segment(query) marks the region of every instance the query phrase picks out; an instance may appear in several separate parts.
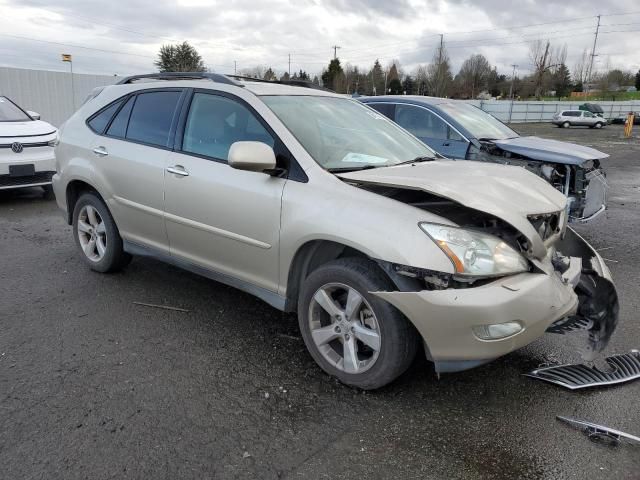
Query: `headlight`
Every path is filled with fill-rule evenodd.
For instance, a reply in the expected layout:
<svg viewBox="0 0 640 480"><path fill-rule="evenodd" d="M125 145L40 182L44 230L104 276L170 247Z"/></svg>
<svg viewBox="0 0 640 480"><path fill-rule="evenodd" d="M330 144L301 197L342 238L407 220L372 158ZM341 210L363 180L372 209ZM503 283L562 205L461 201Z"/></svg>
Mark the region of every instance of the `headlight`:
<svg viewBox="0 0 640 480"><path fill-rule="evenodd" d="M434 241L453 263L456 274L472 276L497 276L507 274L511 274L528 271L529 267L527 260L520 254L508 245L501 238L479 232L450 226L426 223L421 223L420 228L431 237Z"/></svg>
<svg viewBox="0 0 640 480"><path fill-rule="evenodd" d="M58 133L56 133L55 138L47 142L48 146L53 147L57 146L59 142L59 137Z"/></svg>

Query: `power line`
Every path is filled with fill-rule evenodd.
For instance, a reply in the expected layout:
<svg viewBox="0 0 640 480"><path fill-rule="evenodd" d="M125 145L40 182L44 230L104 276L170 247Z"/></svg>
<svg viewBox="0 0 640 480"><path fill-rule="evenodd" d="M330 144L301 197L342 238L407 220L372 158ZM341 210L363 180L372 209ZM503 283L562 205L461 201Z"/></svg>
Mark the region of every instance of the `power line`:
<svg viewBox="0 0 640 480"><path fill-rule="evenodd" d="M110 50L91 47L83 46L75 44L71 44L60 42L56 42L47 40L43 40L30 37L22 36L0 33L1 37L2 36L23 40L32 41L63 46L88 50L96 51L121 55L126 55L140 57L144 58L157 59L155 57L127 52Z"/></svg>

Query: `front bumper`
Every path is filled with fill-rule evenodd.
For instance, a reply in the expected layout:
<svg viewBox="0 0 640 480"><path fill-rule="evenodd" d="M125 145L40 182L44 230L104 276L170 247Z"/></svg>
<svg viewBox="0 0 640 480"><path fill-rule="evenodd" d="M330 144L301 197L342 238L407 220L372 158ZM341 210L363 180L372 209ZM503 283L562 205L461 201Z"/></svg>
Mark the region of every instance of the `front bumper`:
<svg viewBox="0 0 640 480"><path fill-rule="evenodd" d="M54 151L53 147L47 146L41 146L30 148L26 145L20 153L15 153L9 148L4 148L0 149L0 190L37 186L43 186L52 184L52 177L56 169ZM10 167L15 165L33 165L33 174L19 176L11 175Z"/></svg>
<svg viewBox="0 0 640 480"><path fill-rule="evenodd" d="M437 366L439 362L471 362L484 363L527 345L540 337L551 324L576 312L578 305L578 297L569 284L565 284L559 275L524 273L498 280L489 284L473 288L410 292L374 292L374 294L395 306L415 325L428 347L430 356ZM520 333L498 340L482 340L473 333L474 326L502 323L517 320L524 326Z"/></svg>
<svg viewBox="0 0 640 480"><path fill-rule="evenodd" d="M585 351L587 357L592 357L604 349L617 325L618 313L617 296L609 270L597 252L572 229L568 229L565 238L556 244L558 251L570 258L570 263L563 274L554 270L549 261L545 273L524 273L503 278L481 286L462 289L380 292L370 292L398 308L413 324L421 335L428 349L428 354L439 372L462 370L487 362L527 345L543 335L552 324L579 317L589 332L588 346ZM493 340L482 340L474 334L473 326L498 324L513 321L520 322L523 330L509 337Z"/></svg>

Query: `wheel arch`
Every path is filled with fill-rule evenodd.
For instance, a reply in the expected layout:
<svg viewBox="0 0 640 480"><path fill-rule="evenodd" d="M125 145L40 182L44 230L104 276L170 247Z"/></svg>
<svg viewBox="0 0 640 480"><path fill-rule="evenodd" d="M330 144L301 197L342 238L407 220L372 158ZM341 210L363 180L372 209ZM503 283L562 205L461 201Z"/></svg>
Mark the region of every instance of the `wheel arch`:
<svg viewBox="0 0 640 480"><path fill-rule="evenodd" d="M65 191L65 196L67 208L66 213L66 221L70 226L73 222L73 212L77 201L83 193L89 192L94 193L106 204L104 198L95 187L88 182L82 179L73 179L67 185Z"/></svg>
<svg viewBox="0 0 640 480"><path fill-rule="evenodd" d="M353 246L338 241L322 239L308 241L300 246L292 258L287 275L285 311L290 312L296 312L301 284L311 273L321 266L333 260L350 257L363 258L372 261L376 266L396 287L403 289L403 286L398 284L398 279L382 266L387 262L382 262L369 254Z"/></svg>

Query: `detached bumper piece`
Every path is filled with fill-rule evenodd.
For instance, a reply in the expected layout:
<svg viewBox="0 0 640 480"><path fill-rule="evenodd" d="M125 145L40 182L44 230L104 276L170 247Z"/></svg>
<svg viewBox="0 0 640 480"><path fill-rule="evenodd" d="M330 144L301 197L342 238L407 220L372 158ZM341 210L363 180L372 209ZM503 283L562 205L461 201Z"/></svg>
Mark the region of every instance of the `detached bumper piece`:
<svg viewBox="0 0 640 480"><path fill-rule="evenodd" d="M568 417L560 416L556 416L557 419L566 423L573 427L581 429L592 441L602 443L613 445L617 445L622 442L628 443L636 445L640 445L640 437L628 434L624 432L600 425L585 421L573 419Z"/></svg>
<svg viewBox="0 0 640 480"><path fill-rule="evenodd" d="M557 322L549 327L548 332L562 334L578 330L586 330L588 334L587 342L581 353L584 361L593 361L597 355L604 350L617 326L619 315L619 303L616 289L613 283L610 271L596 251L579 235L572 228L567 228L565 237L557 243L557 250L567 257L578 257L582 259L582 269L579 280L575 288L579 301L578 310L575 315Z"/></svg>
<svg viewBox="0 0 640 480"><path fill-rule="evenodd" d="M541 368L524 375L565 387L571 390L622 383L640 378L640 351L633 350L629 353L611 356L605 359L611 370L604 372L595 367L588 366L583 364L571 364Z"/></svg>

